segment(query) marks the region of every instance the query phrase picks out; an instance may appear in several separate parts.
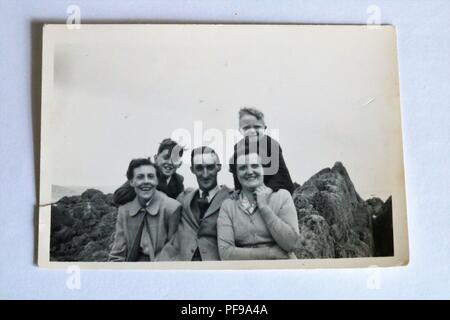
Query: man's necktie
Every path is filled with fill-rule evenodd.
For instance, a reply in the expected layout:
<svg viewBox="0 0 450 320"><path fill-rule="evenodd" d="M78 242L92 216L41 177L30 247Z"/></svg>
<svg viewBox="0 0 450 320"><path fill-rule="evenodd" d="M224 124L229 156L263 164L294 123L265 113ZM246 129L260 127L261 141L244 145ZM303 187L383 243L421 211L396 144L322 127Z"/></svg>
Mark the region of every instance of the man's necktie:
<svg viewBox="0 0 450 320"><path fill-rule="evenodd" d="M204 218L203 217L209 206L208 195L209 195L208 191L204 191L198 201L200 212L200 220Z"/></svg>
<svg viewBox="0 0 450 320"><path fill-rule="evenodd" d="M201 196L198 200L198 202L200 213L199 220L201 221L203 218L209 206L208 195L210 194L206 191L204 191ZM202 261L202 259L199 248L198 246L197 249L195 251L191 260L194 261Z"/></svg>

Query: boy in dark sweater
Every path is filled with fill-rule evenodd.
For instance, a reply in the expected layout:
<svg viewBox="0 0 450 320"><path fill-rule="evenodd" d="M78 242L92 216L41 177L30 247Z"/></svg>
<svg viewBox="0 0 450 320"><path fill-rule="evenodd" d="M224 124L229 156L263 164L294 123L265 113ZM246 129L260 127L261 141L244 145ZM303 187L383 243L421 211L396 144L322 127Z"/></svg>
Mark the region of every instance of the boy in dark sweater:
<svg viewBox="0 0 450 320"><path fill-rule="evenodd" d="M234 147L234 154L230 161L230 172L233 174L235 189L240 191L241 187L235 172L236 168L235 164L238 155L246 149L257 152L260 156L263 163L264 171L264 182L266 186L270 188L275 192L281 189L285 189L292 193L295 189L285 162L283 156L281 147L277 141L265 134L266 126L263 113L257 109L251 108L242 108L239 112L239 128L244 138L237 143Z"/></svg>
<svg viewBox="0 0 450 320"><path fill-rule="evenodd" d="M178 195L184 191L183 177L175 172L182 164L181 159L184 149L174 141L168 138L162 141L154 158L157 170L158 183L157 190L161 191L171 198L176 199ZM116 205L122 205L131 201L135 198L136 194L133 187L131 187L129 182L127 181L114 192L113 200Z"/></svg>

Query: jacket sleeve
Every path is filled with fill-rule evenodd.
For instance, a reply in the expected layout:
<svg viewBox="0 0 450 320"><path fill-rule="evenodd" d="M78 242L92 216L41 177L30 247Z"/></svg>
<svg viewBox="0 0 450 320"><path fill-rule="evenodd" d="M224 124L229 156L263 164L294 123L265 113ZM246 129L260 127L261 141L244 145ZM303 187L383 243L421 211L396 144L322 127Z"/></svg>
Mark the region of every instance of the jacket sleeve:
<svg viewBox="0 0 450 320"><path fill-rule="evenodd" d="M279 165L277 173L273 175L268 175L265 180L265 185L269 187L275 192L281 189L284 189L288 191L292 194L294 190L294 186L289 172L284 159L281 147L278 147L278 151L275 155L279 156L277 160Z"/></svg>
<svg viewBox="0 0 450 320"><path fill-rule="evenodd" d="M168 233L167 242L162 249L156 256L155 261L177 261L179 256L180 249L179 244L179 234L178 229L180 226L181 216L181 212L182 208L180 203L173 212L168 215L166 221Z"/></svg>
<svg viewBox="0 0 450 320"><path fill-rule="evenodd" d="M136 194L133 188L130 184L128 180L120 187L114 192L113 199L114 203L119 206L129 202L133 200L136 196Z"/></svg>
<svg viewBox="0 0 450 320"><path fill-rule="evenodd" d="M178 228L181 218L181 205L178 205L175 210L167 215L167 221L166 219L167 229L168 239L171 239L176 232Z"/></svg>
<svg viewBox="0 0 450 320"><path fill-rule="evenodd" d="M121 262L126 261L127 251L127 245L125 233L125 216L119 208L119 211L117 217L114 239L113 245L109 255L109 261L116 262Z"/></svg>
<svg viewBox="0 0 450 320"><path fill-rule="evenodd" d="M223 205L220 210L217 222L218 240L218 249L221 260L257 260L268 259L287 258L287 254L282 251L278 246L255 248L241 248L236 246L233 228L233 224L229 209Z"/></svg>
<svg viewBox="0 0 450 320"><path fill-rule="evenodd" d="M185 191L184 182L184 177L182 175L176 174L177 176L177 192L176 190L177 195L176 195L177 197L182 193Z"/></svg>
<svg viewBox="0 0 450 320"><path fill-rule="evenodd" d="M179 233L175 233L164 246L160 252L159 252L155 258L155 261L176 261L180 260L179 257L180 248L179 243L180 242L179 237Z"/></svg>
<svg viewBox="0 0 450 320"><path fill-rule="evenodd" d="M185 190L184 183L184 177L181 175L179 175L180 183L180 189L181 189L180 193L184 191Z"/></svg>
<svg viewBox="0 0 450 320"><path fill-rule="evenodd" d="M299 230L297 212L291 196L286 190L279 190L282 203L279 212L275 213L269 206L266 206L259 208L262 216L270 233L278 245L284 250L288 252L293 251L296 247L299 235Z"/></svg>
<svg viewBox="0 0 450 320"><path fill-rule="evenodd" d="M182 192L177 196L176 200L181 203L183 203L183 201L185 197L189 191L190 190L186 190Z"/></svg>

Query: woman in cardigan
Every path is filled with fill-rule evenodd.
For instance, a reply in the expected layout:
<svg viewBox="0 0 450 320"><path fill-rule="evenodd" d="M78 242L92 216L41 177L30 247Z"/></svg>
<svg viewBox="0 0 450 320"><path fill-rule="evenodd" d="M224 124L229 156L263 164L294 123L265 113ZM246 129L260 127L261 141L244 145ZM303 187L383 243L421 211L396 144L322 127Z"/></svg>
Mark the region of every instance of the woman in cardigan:
<svg viewBox="0 0 450 320"><path fill-rule="evenodd" d="M255 152L251 152L247 149L236 153L234 172L242 186L238 196L233 199L227 199L222 204L217 223L219 253L222 260L247 260L270 259L286 259L295 258L293 251L295 249L299 234L297 212L291 196L287 190L281 189L275 192L264 185L264 174L260 156Z"/></svg>

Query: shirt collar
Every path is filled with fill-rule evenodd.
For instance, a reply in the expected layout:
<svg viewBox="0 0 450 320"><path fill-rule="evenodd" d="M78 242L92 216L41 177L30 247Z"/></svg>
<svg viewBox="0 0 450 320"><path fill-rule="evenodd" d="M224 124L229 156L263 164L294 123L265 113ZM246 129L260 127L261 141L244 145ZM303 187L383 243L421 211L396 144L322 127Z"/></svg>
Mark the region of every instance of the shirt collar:
<svg viewBox="0 0 450 320"><path fill-rule="evenodd" d="M208 191L208 197L207 195L208 202L212 202L211 201L214 197L220 190L220 188L217 184L214 188ZM200 189L199 190L200 197L202 197L204 191Z"/></svg>
<svg viewBox="0 0 450 320"><path fill-rule="evenodd" d="M257 204L255 203L250 202L243 192L240 192L239 197L239 207L245 212L250 215L251 215L255 212L257 208Z"/></svg>
<svg viewBox="0 0 450 320"><path fill-rule="evenodd" d="M145 209L150 215L154 216L158 214L160 201L159 200L159 191L155 189L155 192L153 196L149 201L146 206ZM129 213L132 217L138 214L142 208L137 196L136 196L134 200L130 203Z"/></svg>

